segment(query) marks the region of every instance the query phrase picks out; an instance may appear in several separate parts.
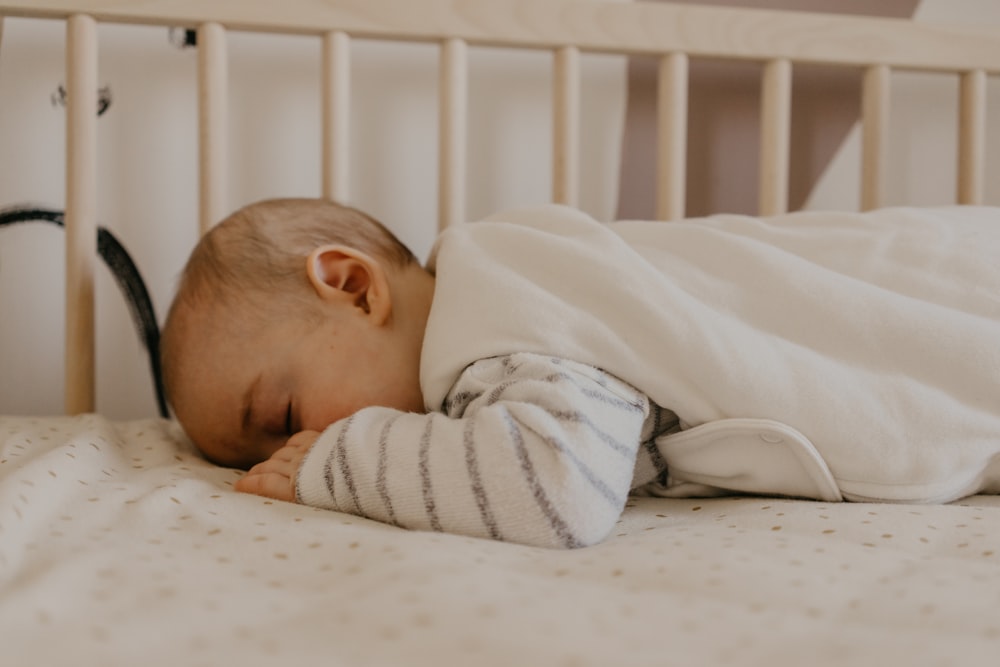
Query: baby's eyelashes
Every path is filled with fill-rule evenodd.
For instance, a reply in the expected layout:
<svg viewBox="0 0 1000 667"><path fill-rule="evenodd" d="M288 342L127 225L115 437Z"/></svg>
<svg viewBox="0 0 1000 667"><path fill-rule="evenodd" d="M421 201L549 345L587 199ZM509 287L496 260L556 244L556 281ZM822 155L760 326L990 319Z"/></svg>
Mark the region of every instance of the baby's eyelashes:
<svg viewBox="0 0 1000 667"><path fill-rule="evenodd" d="M257 426L257 432L261 437L269 440L275 437L286 438L295 432L296 420L293 402L289 399L284 402L276 401L270 404L264 413L264 418Z"/></svg>

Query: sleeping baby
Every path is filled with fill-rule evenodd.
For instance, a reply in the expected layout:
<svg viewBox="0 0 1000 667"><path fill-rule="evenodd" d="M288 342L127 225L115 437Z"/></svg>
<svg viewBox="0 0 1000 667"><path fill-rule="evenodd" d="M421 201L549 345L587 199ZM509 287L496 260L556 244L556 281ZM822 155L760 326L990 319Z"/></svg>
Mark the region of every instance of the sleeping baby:
<svg viewBox="0 0 1000 667"><path fill-rule="evenodd" d="M160 341L165 383L177 419L204 456L219 464L250 469L237 490L354 514L412 529L441 531L549 547L595 545L611 531L632 491L674 496L752 493L838 501L945 502L1000 487L1000 208L887 209L871 213L802 213L763 219L727 215L672 223L633 221L602 224L573 209L556 205L513 211L449 229L438 238L426 267L380 223L357 210L324 200L284 199L259 202L237 211L202 237L186 266Z"/></svg>

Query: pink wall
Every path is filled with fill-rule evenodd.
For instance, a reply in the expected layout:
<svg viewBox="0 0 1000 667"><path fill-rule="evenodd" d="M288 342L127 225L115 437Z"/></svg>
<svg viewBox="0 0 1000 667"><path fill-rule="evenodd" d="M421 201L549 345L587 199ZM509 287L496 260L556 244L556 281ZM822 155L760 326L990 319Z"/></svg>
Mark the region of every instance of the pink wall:
<svg viewBox="0 0 1000 667"><path fill-rule="evenodd" d="M689 78L689 110L687 215L698 216L716 212L755 213L757 209L759 96L761 66L754 63L692 61ZM860 70L812 66L796 66L793 77L790 208L799 208L858 116ZM653 58L632 58L629 67L629 91L622 159L618 218L654 218L655 136L655 95L656 63ZM699 0L684 0L690 4L738 6L908 18L912 16L920 0Z"/></svg>

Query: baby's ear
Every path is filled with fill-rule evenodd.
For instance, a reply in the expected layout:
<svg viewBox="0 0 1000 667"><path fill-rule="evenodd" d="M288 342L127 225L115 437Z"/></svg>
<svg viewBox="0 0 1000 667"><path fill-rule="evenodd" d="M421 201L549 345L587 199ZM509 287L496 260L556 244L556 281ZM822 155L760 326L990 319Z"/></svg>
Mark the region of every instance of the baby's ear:
<svg viewBox="0 0 1000 667"><path fill-rule="evenodd" d="M325 245L315 249L306 259L306 271L312 287L320 298L331 303L348 304L361 310L377 324L381 324L387 320L391 310L391 304L388 278L381 263L369 255L351 247L340 245Z"/></svg>

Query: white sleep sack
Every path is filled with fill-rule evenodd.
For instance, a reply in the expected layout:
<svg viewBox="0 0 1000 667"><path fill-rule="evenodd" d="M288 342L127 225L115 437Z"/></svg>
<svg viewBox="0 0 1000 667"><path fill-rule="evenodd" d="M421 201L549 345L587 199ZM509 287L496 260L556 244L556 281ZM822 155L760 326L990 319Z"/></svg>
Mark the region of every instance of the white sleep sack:
<svg viewBox="0 0 1000 667"><path fill-rule="evenodd" d="M669 223L636 221L602 224L571 208L547 206L510 212L447 230L435 245L429 266L436 273L437 285L422 356L421 379L427 409L438 411L461 372L476 360L519 352L551 355L604 369L678 415L686 431L661 438L659 447L674 477L693 486L834 499L937 502L999 489L995 461L1000 450L1000 208L886 209L869 213L798 213L766 219L730 215Z"/></svg>

